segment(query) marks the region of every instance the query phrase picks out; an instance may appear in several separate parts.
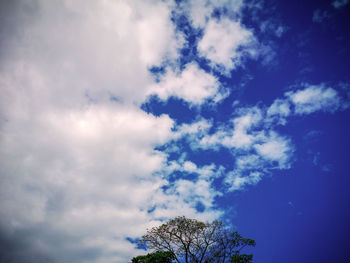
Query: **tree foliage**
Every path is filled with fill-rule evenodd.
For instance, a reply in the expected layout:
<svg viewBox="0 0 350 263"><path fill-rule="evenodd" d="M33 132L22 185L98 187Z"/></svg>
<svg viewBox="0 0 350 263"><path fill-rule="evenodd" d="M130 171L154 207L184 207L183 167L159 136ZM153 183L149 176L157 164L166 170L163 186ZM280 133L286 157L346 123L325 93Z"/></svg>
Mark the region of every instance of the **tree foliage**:
<svg viewBox="0 0 350 263"><path fill-rule="evenodd" d="M157 251L163 251L168 252L174 257L170 258L173 262L182 263L224 263L228 262L233 263L248 263L252 262L252 254L241 254L242 249L256 245L253 239L244 238L236 232L224 227L221 221L214 221L210 223L206 223L193 219L189 219L183 216L177 217L159 226L148 229L146 234L141 238L141 243L147 246L147 248ZM143 263L149 261L133 261L133 263ZM170 262L168 261L158 261L161 262Z"/></svg>
<svg viewBox="0 0 350 263"><path fill-rule="evenodd" d="M175 258L175 257L171 252L165 251L157 251L157 252L146 254L148 255L134 257L131 261L133 263L172 263Z"/></svg>

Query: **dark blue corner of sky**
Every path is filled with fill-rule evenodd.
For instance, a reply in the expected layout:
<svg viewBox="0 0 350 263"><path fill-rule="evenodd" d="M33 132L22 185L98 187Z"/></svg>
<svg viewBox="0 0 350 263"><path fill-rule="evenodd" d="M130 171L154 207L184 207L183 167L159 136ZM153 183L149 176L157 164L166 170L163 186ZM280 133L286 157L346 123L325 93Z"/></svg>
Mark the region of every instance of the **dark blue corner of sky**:
<svg viewBox="0 0 350 263"><path fill-rule="evenodd" d="M280 262L286 263L299 262L321 263L340 262L350 262L348 247L350 243L350 153L350 115L348 110L332 114L320 112L290 121L287 126L282 128L285 134L289 134L295 146L294 161L291 169L277 172L257 185L226 197L225 202L236 204L236 216L233 221L243 234L256 239L257 245L254 251L255 262L261 263ZM276 50L276 63L269 68L254 64L249 69L254 77L247 85L239 100L252 104L259 100L268 105L278 96L282 96L289 86L304 82L312 84L324 83L333 86L340 82L348 83L350 79L350 3L339 10L333 7L331 1L265 1L266 9L260 16L270 16L287 29L280 38L274 38ZM320 22L313 22L313 15L316 10L328 15ZM244 18L247 25L258 27L258 22L252 20L248 9Z"/></svg>

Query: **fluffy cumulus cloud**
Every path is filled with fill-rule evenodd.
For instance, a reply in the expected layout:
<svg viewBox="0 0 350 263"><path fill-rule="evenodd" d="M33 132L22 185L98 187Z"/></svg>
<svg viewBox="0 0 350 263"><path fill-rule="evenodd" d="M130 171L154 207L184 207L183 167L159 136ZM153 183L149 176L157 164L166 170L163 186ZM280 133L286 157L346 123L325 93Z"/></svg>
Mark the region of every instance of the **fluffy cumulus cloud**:
<svg viewBox="0 0 350 263"><path fill-rule="evenodd" d="M259 105L248 107L235 108L228 122L219 123L199 115L201 107L221 103L227 94L214 71L221 70L222 76L244 62L243 56L256 56L254 46L258 41L251 30L244 27L240 21L241 1L193 1L178 3L171 1L67 1L7 1L0 3L2 11L0 61L0 192L0 259L9 262L127 262L132 256L143 253L131 241L141 236L147 228L180 214L205 220L220 218L223 212L215 207L215 200L224 193L213 185L219 177L229 192L257 183L273 169L286 169L290 167L293 150L292 140L277 131L277 125L285 125L289 116L312 113L316 111L333 111L341 107L342 100L335 89L324 86L308 86L286 93L284 98L277 99L268 107ZM157 95L164 104L171 96L186 101L197 115L192 122L180 123L166 114L155 115L144 111L141 106L153 95ZM187 40L172 19L173 10L180 6L193 28L202 30L195 44L198 50L198 59L209 61L206 68L192 61L180 66L181 49ZM198 152L205 150L217 151L226 148L233 156L230 170L219 163L198 163L190 158L189 151ZM152 66L165 68L156 82L150 72ZM212 17L213 10L226 10L221 17Z"/></svg>
<svg viewBox="0 0 350 263"><path fill-rule="evenodd" d="M226 18L218 21L212 19L207 23L203 37L198 44L198 48L201 54L210 60L215 65L222 66L226 69L230 70L240 64L241 58L244 54L254 55L255 49L250 48L254 43L254 38L251 31L244 28L239 21L234 21Z"/></svg>
<svg viewBox="0 0 350 263"><path fill-rule="evenodd" d="M257 152L260 156L266 160L274 161L278 163L278 168L289 168L290 164L289 160L290 158L290 154L292 153L293 149L288 139L277 135L274 131L271 131L269 135L263 138L260 143L255 144L254 146Z"/></svg>
<svg viewBox="0 0 350 263"><path fill-rule="evenodd" d="M219 84L217 79L213 76L198 68L198 65L194 64L188 64L186 68L179 73L175 73L171 70L161 78L160 82L150 88L150 95L154 94L158 95L160 99L165 100L170 97L176 97L184 100L190 103L195 104L201 104L207 99L211 98L217 101L224 97L218 93L219 88Z"/></svg>
<svg viewBox="0 0 350 263"><path fill-rule="evenodd" d="M232 191L241 189L247 185L254 185L258 183L261 179L261 173L257 172L252 172L248 175L246 176L242 176L240 172L235 171L231 171L233 172L228 173L226 179L225 177L225 182L230 186L230 190Z"/></svg>
<svg viewBox="0 0 350 263"><path fill-rule="evenodd" d="M242 65L242 59L246 57L256 57L262 52L258 46L258 40L253 36L253 31L245 27L241 22L241 11L244 5L242 0L225 0L221 1L197 0L183 2L181 8L187 15L193 27L199 29L203 30L203 35L198 43L198 50L200 55L208 59L213 67L220 70L224 73L228 75L230 71L238 66ZM213 10L225 13L225 16L213 16Z"/></svg>
<svg viewBox="0 0 350 263"><path fill-rule="evenodd" d="M338 109L341 105L341 99L337 91L334 89L321 84L322 85L308 85L303 89L295 91L287 92L286 95L294 105L296 114L308 114L320 110L333 112Z"/></svg>
<svg viewBox="0 0 350 263"><path fill-rule="evenodd" d="M214 145L222 145L226 147L233 148L238 148L249 149L255 139L255 135L251 131L253 130L254 126L260 123L262 117L260 108L254 107L256 108L242 109L244 113L236 117L231 120L231 125L219 127L217 132L213 134L205 136L201 139L199 143L204 147L211 147Z"/></svg>

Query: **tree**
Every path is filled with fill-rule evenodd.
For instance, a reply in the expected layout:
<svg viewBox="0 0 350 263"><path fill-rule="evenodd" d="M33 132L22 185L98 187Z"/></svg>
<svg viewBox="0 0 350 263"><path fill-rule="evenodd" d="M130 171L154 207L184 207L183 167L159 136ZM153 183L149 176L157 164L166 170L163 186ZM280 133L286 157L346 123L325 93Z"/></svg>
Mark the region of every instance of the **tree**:
<svg viewBox="0 0 350 263"><path fill-rule="evenodd" d="M244 238L236 232L224 227L221 221L214 221L210 223L206 223L193 219L189 219L183 216L177 217L158 227L154 227L148 230L141 240L141 244L148 246L146 247L158 251L170 252L173 256L172 260L178 263L229 263L250 263L253 255L241 254L243 248L251 246L255 246L255 240ZM134 261L138 263L147 261Z"/></svg>
<svg viewBox="0 0 350 263"><path fill-rule="evenodd" d="M148 254L143 256L139 256L132 258L131 262L134 263L172 263L175 258L175 257L171 252L165 251L156 251L158 252L150 253Z"/></svg>

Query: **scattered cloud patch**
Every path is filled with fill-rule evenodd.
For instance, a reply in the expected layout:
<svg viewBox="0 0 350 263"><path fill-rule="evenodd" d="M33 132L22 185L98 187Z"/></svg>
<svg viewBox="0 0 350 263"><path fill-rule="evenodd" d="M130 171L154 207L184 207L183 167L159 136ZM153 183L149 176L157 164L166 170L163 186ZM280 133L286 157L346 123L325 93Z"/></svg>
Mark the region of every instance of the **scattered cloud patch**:
<svg viewBox="0 0 350 263"><path fill-rule="evenodd" d="M202 104L206 100L210 98L220 100L222 95L218 93L219 89L219 83L217 79L212 75L207 73L203 70L199 68L197 64L192 63L187 65L185 69L181 72L177 73L171 70L167 70L169 71L161 77L159 82L150 88L149 95L154 94L158 95L160 99L167 100L171 96L179 98L196 105Z"/></svg>
<svg viewBox="0 0 350 263"><path fill-rule="evenodd" d="M192 149L197 150L204 149L212 149L227 148L231 153L234 160L233 170L227 173L225 180L226 184L235 184L228 189L232 190L238 190L248 185L257 183L265 174L274 169L288 169L291 165L294 148L289 138L279 135L274 129L275 125L280 125L276 122L273 126L268 118L268 110L256 106L251 108L240 108L236 109L237 115L230 120L230 124L218 126L214 132L208 135L208 129L204 133L199 131L198 129L191 133L182 132L180 136L186 137ZM197 127L198 123L194 122L193 127Z"/></svg>
<svg viewBox="0 0 350 263"><path fill-rule="evenodd" d="M235 171L230 173L229 173L225 179L225 182L228 186L229 184L229 189L230 191L241 190L247 185L254 185L258 183L262 178L262 174L258 172L253 172L251 173L247 176L242 176L240 172Z"/></svg>
<svg viewBox="0 0 350 263"><path fill-rule="evenodd" d="M255 45L255 39L251 31L243 27L239 21L233 21L227 18L224 18L220 20L210 19L204 30L204 34L198 45L198 49L201 55L209 59L213 66L222 66L226 72L240 65L242 57L246 55L252 56L256 56L256 50L253 46Z"/></svg>
<svg viewBox="0 0 350 263"><path fill-rule="evenodd" d="M245 148L247 149L251 146L255 139L255 136L249 132L255 125L259 124L262 117L260 108L254 107L256 108L239 109L241 115L231 119L231 125L227 126L228 127L223 126L218 128L216 133L203 137L199 142L201 146L205 148L214 145L219 145L230 148Z"/></svg>
<svg viewBox="0 0 350 263"><path fill-rule="evenodd" d="M260 154L265 159L278 162L278 164L279 168L284 169L289 168L290 166L289 159L290 161L290 156L293 151L293 147L292 147L290 142L288 139L281 137L278 136L275 132L271 132L271 134L265 138L264 137L263 143L257 144L254 145L255 148L258 154Z"/></svg>
<svg viewBox="0 0 350 263"><path fill-rule="evenodd" d="M279 38L285 33L286 29L285 27L276 23L274 23L271 21L268 20L266 21L261 22L260 27L261 28L259 28L262 33L271 32L273 32L274 35Z"/></svg>
<svg viewBox="0 0 350 263"><path fill-rule="evenodd" d="M288 101L281 99L276 99L272 104L267 110L267 117L271 119L273 122L284 125L286 124L286 117L288 117L291 113L290 104Z"/></svg>
<svg viewBox="0 0 350 263"><path fill-rule="evenodd" d="M343 8L345 6L349 3L349 0L337 0L332 2L332 6L337 9Z"/></svg>
<svg viewBox="0 0 350 263"><path fill-rule="evenodd" d="M325 11L319 10L321 9L317 9L313 12L312 21L315 23L320 23L329 18L330 18L330 16L329 12L324 10Z"/></svg>
<svg viewBox="0 0 350 263"><path fill-rule="evenodd" d="M226 0L220 1L198 0L190 1L188 5L182 6L182 8L186 10L189 16L194 27L200 28L204 28L213 15L214 10L225 10L229 17L236 17L240 15L241 8L244 6L242 0Z"/></svg>
<svg viewBox="0 0 350 263"><path fill-rule="evenodd" d="M341 105L341 100L336 90L332 88L328 88L322 84L320 85L307 85L305 89L295 91L287 92L286 95L291 101L295 105L295 114L309 114L318 110L333 112L337 110Z"/></svg>

